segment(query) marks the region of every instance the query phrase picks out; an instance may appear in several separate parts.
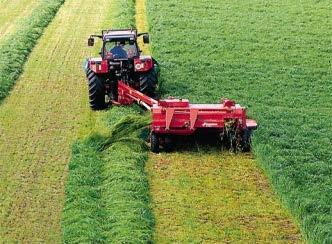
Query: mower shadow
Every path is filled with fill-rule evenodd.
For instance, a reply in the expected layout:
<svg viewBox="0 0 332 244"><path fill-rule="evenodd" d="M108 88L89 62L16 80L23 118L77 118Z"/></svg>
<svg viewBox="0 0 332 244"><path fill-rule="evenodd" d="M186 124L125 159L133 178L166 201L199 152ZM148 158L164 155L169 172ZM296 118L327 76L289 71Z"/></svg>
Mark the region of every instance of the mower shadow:
<svg viewBox="0 0 332 244"><path fill-rule="evenodd" d="M215 133L208 133L195 133L194 135L186 136L172 136L172 143L171 152L221 152L242 153L242 152L229 147L223 143L219 135ZM165 152L164 149L160 151Z"/></svg>

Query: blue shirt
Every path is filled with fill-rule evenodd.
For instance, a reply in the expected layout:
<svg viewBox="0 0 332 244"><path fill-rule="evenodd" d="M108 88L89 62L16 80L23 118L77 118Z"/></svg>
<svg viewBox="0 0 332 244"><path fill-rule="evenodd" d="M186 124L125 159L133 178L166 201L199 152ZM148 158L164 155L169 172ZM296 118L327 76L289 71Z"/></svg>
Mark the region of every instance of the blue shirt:
<svg viewBox="0 0 332 244"><path fill-rule="evenodd" d="M120 46L116 46L114 47L110 50L114 58L124 59L127 58L127 54L125 50Z"/></svg>

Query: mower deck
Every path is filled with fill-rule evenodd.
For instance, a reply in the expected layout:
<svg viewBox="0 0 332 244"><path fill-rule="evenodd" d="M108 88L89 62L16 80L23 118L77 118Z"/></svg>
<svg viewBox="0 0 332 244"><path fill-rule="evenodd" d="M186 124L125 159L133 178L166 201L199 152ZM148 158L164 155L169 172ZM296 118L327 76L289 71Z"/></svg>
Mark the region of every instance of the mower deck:
<svg viewBox="0 0 332 244"><path fill-rule="evenodd" d="M197 129L201 130L208 129L209 131L214 130L230 143L241 145L241 142L245 141L245 145L249 143L251 132L257 128L257 121L247 118L246 109L233 101L228 99L223 99L220 104L190 104L187 99L177 99L173 98L157 101L138 91L125 84L123 81L118 81L118 99L117 104L128 105L136 102L151 111L152 115L151 131L151 135L156 138L151 142L173 135L189 135L194 134ZM159 151L154 149L152 144L152 151ZM159 147L159 142L155 147Z"/></svg>

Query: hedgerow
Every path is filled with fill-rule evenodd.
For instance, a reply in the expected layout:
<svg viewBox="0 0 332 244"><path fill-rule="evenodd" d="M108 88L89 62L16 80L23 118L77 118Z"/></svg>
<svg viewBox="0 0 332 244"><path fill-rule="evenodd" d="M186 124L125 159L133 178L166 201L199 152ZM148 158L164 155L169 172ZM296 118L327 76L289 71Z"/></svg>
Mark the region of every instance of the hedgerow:
<svg viewBox="0 0 332 244"><path fill-rule="evenodd" d="M64 0L43 0L32 12L30 16L22 20L19 30L12 34L6 37L6 39L1 42L0 55L1 58L0 63L0 102L8 95L11 89L22 72L26 61L33 48L42 34L44 30L54 17L60 7L64 2Z"/></svg>
<svg viewBox="0 0 332 244"><path fill-rule="evenodd" d="M217 102L221 96L231 98L248 108L249 115L257 119L260 125L254 136L254 153L265 170L281 198L298 220L308 240L317 243L330 243L332 239L332 143L332 125L331 121L332 109L331 96L332 90L331 47L330 43L331 29L328 24L330 9L328 1L305 1L300 4L296 1L263 2L259 1L220 1L216 0L202 1L148 1L148 9L150 20L150 32L154 40L152 48L156 59L161 61L164 82L163 94L189 98L193 102Z"/></svg>

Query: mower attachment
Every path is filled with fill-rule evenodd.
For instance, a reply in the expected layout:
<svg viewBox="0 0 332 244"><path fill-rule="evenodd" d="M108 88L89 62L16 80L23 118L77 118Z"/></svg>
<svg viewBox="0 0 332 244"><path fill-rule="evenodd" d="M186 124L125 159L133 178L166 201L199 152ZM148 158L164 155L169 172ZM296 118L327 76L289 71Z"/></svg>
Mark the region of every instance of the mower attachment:
<svg viewBox="0 0 332 244"><path fill-rule="evenodd" d="M192 135L198 130L212 130L219 134L222 140L232 147L244 151L249 151L251 146L251 135L253 130L257 129L257 121L247 118L246 109L233 101L234 100L224 99L218 104L190 104L187 99L177 99L173 98L157 101L125 84L122 80L118 82L118 104L127 105L136 102L151 111L152 115L151 132L151 148L153 152L159 152L159 145L161 141L169 141L170 136L175 135Z"/></svg>

